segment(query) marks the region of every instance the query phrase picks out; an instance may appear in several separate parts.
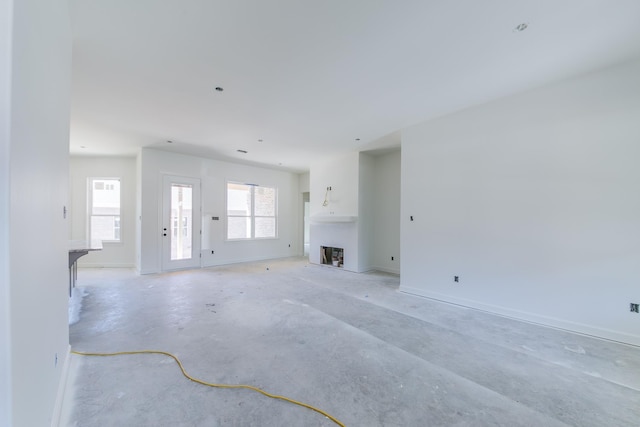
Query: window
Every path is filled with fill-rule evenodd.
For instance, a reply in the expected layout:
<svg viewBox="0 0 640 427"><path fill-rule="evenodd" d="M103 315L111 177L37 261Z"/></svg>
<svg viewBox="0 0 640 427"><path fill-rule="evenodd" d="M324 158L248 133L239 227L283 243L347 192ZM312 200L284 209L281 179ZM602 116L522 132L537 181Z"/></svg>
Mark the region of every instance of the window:
<svg viewBox="0 0 640 427"><path fill-rule="evenodd" d="M249 184L243 184L228 182L227 187L227 239L248 239L271 238L277 237L277 189L272 187L266 187Z"/></svg>
<svg viewBox="0 0 640 427"><path fill-rule="evenodd" d="M120 195L120 180L117 178L89 178L88 204L89 212L89 235L91 240L99 240L104 241L119 242L121 238L120 207L121 202Z"/></svg>

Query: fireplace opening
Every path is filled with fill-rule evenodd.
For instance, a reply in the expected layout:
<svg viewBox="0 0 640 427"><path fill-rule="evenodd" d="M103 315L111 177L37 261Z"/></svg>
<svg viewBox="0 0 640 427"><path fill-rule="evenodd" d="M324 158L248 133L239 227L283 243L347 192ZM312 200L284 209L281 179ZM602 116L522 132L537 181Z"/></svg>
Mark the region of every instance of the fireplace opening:
<svg viewBox="0 0 640 427"><path fill-rule="evenodd" d="M337 267L343 267L344 263L344 249L342 248L331 247L321 246L321 264L330 265Z"/></svg>

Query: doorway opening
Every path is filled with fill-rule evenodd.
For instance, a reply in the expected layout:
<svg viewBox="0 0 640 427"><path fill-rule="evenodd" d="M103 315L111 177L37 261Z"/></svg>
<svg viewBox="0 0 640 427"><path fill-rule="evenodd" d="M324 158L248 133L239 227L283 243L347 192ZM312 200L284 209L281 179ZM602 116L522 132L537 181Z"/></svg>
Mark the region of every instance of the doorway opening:
<svg viewBox="0 0 640 427"><path fill-rule="evenodd" d="M310 236L310 192L304 192L303 195L303 252L304 256L309 256Z"/></svg>

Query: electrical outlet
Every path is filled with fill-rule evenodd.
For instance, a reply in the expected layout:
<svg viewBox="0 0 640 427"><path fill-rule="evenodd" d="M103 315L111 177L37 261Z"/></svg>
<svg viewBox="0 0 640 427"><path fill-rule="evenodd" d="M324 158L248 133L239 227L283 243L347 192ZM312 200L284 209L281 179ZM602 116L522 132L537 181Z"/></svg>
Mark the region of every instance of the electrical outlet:
<svg viewBox="0 0 640 427"><path fill-rule="evenodd" d="M213 250L212 249L211 254L214 254L215 251Z"/></svg>
<svg viewBox="0 0 640 427"><path fill-rule="evenodd" d="M640 304L636 303L630 303L630 312L639 313L640 313Z"/></svg>
<svg viewBox="0 0 640 427"><path fill-rule="evenodd" d="M391 260L394 261L394 257L392 255Z"/></svg>
<svg viewBox="0 0 640 427"><path fill-rule="evenodd" d="M454 276L454 282L459 282L459 276Z"/></svg>

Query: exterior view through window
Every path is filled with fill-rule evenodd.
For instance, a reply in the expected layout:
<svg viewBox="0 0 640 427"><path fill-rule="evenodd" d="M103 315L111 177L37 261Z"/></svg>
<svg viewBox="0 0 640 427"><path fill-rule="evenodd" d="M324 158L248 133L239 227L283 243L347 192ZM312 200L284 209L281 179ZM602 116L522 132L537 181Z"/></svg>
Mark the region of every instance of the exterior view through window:
<svg viewBox="0 0 640 427"><path fill-rule="evenodd" d="M117 178L89 178L89 234L91 240L97 240L115 242L121 241L120 210L121 201L120 192L120 180Z"/></svg>
<svg viewBox="0 0 640 427"><path fill-rule="evenodd" d="M190 259L192 256L192 227L193 209L192 194L193 190L190 185L178 184L171 184L171 237L171 251L170 260L177 260Z"/></svg>
<svg viewBox="0 0 640 427"><path fill-rule="evenodd" d="M231 240L238 239L249 239L272 238L277 237L277 189L273 187L260 186L249 184L243 184L228 182L227 187L227 239Z"/></svg>

